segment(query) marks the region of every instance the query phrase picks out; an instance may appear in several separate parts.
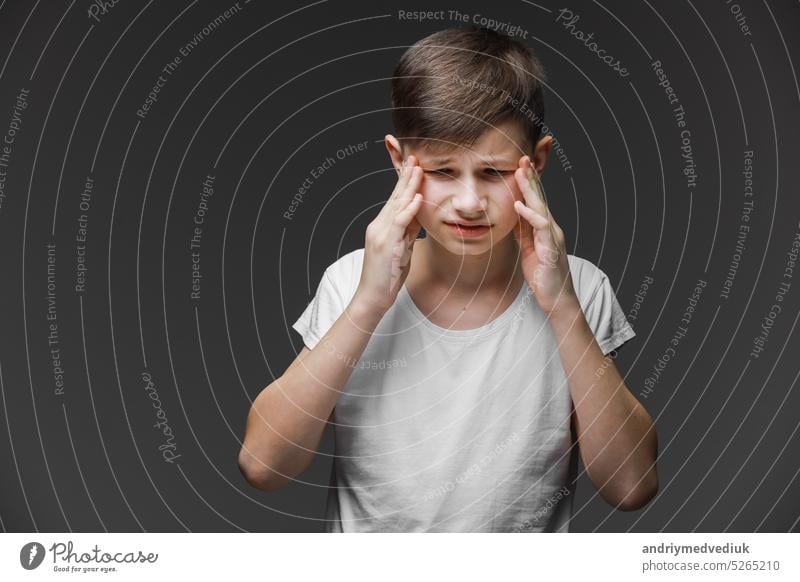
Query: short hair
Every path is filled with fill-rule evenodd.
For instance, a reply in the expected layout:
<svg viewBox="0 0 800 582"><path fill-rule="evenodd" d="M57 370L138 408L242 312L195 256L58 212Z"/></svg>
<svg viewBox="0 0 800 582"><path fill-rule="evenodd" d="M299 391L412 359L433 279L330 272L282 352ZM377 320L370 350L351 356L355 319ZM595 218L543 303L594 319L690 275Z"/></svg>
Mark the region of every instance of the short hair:
<svg viewBox="0 0 800 582"><path fill-rule="evenodd" d="M402 145L417 146L422 142L431 147L471 146L488 128L512 118L520 121L531 146L535 147L542 135L544 122L543 84L546 80L544 68L534 52L520 42L490 29L472 26L446 29L425 37L406 50L395 68L392 83L392 116L396 135Z"/></svg>

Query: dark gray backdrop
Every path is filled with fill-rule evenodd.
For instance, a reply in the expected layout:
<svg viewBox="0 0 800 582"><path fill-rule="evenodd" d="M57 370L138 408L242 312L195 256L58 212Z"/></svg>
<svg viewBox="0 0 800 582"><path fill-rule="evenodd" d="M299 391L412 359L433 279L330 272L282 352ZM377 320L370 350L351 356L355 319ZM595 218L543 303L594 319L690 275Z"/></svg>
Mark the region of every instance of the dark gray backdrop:
<svg viewBox="0 0 800 582"><path fill-rule="evenodd" d="M321 531L333 442L329 433L311 469L279 493L261 493L245 484L235 463L250 401L288 365L302 344L290 327L312 296L323 269L343 253L363 246L363 231L395 183L381 139L390 130L389 77L403 49L433 31L455 25L454 4L217 2L121 2L105 7L79 2L0 2L0 137L8 137L0 202L0 347L0 521L4 531ZM514 34L540 53L549 75L546 123L563 148L544 175L552 212L567 233L569 252L592 260L609 275L637 334L616 359L632 390L656 419L661 444L659 496L641 512L617 513L598 497L584 474L578 486L573 531L797 531L800 514L797 325L800 281L787 276L800 213L797 194L800 112L798 81L800 7L794 2L458 2L470 22L483 16L518 27ZM214 176L199 241L200 297L192 298L194 222L208 175ZM363 141L368 145L314 178L287 220L293 198L312 170L339 150ZM573 34L586 33L630 72L622 77ZM685 335L668 351L698 281L705 283ZM445 9L445 19L415 23L398 12ZM653 62L659 60L678 101L671 105ZM745 191L745 152L752 152L752 191ZM161 76L161 86L149 110L137 115ZM685 127L678 127L677 106L685 111ZM75 289L83 265L84 289Z"/></svg>

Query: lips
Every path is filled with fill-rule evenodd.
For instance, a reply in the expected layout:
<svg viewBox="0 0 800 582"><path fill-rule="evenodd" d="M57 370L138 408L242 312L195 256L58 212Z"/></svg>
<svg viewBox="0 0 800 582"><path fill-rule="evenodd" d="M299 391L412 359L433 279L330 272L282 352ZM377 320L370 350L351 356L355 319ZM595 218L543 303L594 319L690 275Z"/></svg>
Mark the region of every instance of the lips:
<svg viewBox="0 0 800 582"><path fill-rule="evenodd" d="M458 237L462 239L467 238L479 237L483 236L489 232L492 226L484 224L467 225L459 223L455 223L445 222L449 229Z"/></svg>
<svg viewBox="0 0 800 582"><path fill-rule="evenodd" d="M451 222L445 222L452 226L457 226L461 228L471 228L488 227L491 225L480 223L471 223Z"/></svg>

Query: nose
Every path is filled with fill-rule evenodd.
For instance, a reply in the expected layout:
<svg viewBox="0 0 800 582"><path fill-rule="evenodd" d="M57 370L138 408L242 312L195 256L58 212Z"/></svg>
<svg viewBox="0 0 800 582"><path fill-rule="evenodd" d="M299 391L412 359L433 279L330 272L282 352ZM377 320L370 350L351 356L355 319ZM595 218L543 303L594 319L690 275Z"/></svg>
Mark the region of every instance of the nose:
<svg viewBox="0 0 800 582"><path fill-rule="evenodd" d="M451 200L452 207L459 216L466 220L479 220L485 216L487 207L486 200L477 191L475 187L475 183L473 179L469 178L468 179L455 182Z"/></svg>

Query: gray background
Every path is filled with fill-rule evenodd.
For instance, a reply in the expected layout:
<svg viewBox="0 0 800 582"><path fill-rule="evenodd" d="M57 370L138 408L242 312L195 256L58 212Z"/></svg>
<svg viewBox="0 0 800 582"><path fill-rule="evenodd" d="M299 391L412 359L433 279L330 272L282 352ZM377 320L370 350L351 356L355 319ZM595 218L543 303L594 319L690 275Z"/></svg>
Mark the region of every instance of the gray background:
<svg viewBox="0 0 800 582"><path fill-rule="evenodd" d="M333 442L328 433L311 468L297 482L274 494L253 490L243 480L235 463L250 401L287 366L302 343L290 326L311 298L325 265L363 244L364 230L394 185L382 138L390 130L389 77L405 46L456 21L412 22L398 18L398 10L421 9L409 3L249 3L198 43L170 76L144 120L136 114L165 64L233 2L121 2L94 20L87 15L91 2L0 2L0 134L6 135L20 89L31 91L10 157L0 215L0 426L0 525L6 531L321 531ZM566 232L570 252L593 261L610 276L625 312L633 309L642 280L654 278L632 324L638 335L621 350L616 364L656 421L661 444L659 496L640 512L618 513L598 497L585 475L579 481L572 531L797 531L800 515L797 326L800 279L791 284L758 358L750 353L779 287L800 216L797 194L800 112L797 72L800 19L798 3L742 1L736 4L752 33L744 35L726 2L574 2L565 7L581 18L574 24L624 63L631 75L621 78L555 20L564 4L507 1L456 4L468 17L479 14L520 26L547 68L546 122L565 150L569 165L552 158L544 180L553 213ZM698 185L690 190L683 172L680 131L650 63L660 60L686 112ZM65 387L56 394L48 342L47 243L56 244L56 313ZM203 179L216 176L201 242L201 299L192 300L190 240ZM743 151L753 150L754 206L729 298L719 296L736 250L744 198ZM690 325L650 395L640 393L667 348L699 278L707 282ZM75 292L76 246L80 197L87 175L96 182L88 215L86 289ZM290 221L282 216L310 171L342 147L364 141L368 148L337 163L314 182ZM176 462L164 462L154 408L141 379L150 373L174 439ZM455 5L426 3L423 8L453 10Z"/></svg>

